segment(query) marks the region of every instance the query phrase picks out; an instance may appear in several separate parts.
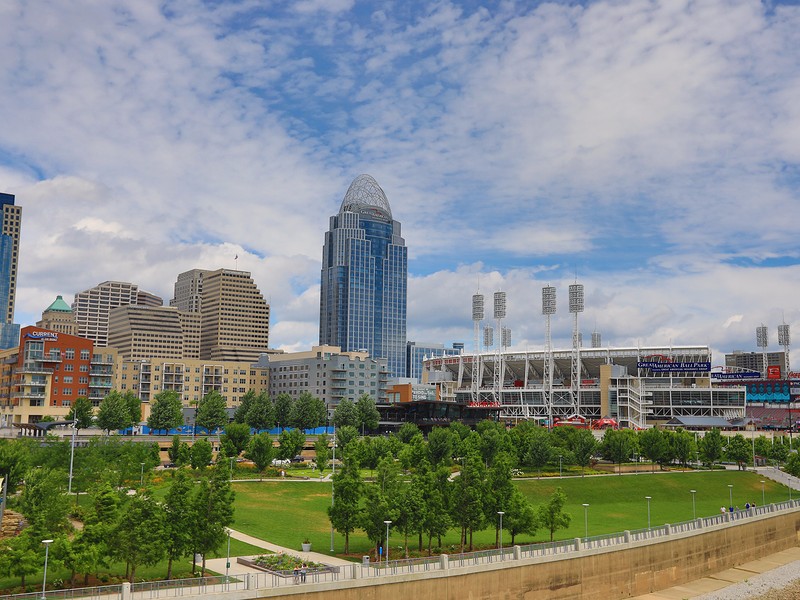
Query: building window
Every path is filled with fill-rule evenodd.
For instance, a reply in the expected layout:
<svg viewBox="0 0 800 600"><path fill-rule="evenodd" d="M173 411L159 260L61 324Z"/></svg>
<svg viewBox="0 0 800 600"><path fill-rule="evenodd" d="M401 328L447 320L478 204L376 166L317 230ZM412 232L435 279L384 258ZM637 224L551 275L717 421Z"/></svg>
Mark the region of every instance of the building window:
<svg viewBox="0 0 800 600"><path fill-rule="evenodd" d="M73 360L75 357L75 349L73 348L67 348L65 351L65 358L68 360Z"/></svg>
<svg viewBox="0 0 800 600"><path fill-rule="evenodd" d="M89 350L83 349L80 353L80 359L86 361L90 360L90 355Z"/></svg>
<svg viewBox="0 0 800 600"><path fill-rule="evenodd" d="M63 383L73 383L73 377L71 376L64 376L63 381Z"/></svg>
<svg viewBox="0 0 800 600"><path fill-rule="evenodd" d="M63 395L68 395L66 396L72 395L72 389L70 388L63 388L62 391Z"/></svg>

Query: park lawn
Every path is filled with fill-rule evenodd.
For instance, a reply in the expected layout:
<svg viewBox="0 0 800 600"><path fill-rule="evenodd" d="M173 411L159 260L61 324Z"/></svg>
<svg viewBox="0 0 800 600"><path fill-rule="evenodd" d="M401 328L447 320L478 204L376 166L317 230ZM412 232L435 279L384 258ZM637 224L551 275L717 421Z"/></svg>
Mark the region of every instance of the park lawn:
<svg viewBox="0 0 800 600"><path fill-rule="evenodd" d="M555 539L566 539L584 536L584 503L588 503L588 527L590 536L647 527L647 503L645 496L651 496L651 526L687 521L693 518L691 489L695 489L697 517L718 514L722 505L728 506L729 484L733 484L733 504L743 509L746 502L761 504L761 477L755 473L734 471L705 471L700 472L641 473L634 475L530 479L516 482L519 488L534 505L540 505L560 486L568 496L565 511L572 516L570 528L556 532ZM314 551L330 554L330 526L326 511L331 502L329 482L271 482L235 483L236 498L235 529L282 546L299 550L301 541L307 536L311 540ZM362 531L358 530L350 535L350 555L357 556L370 553L372 546ZM764 490L767 503L788 499L788 488L765 478ZM494 527L474 533L474 545L491 546L495 542ZM520 534L515 541L518 545L549 540L549 532L540 530L533 536ZM444 552L458 551L459 533L455 527L443 540ZM401 556L403 535L390 530L390 551L395 556ZM336 533L335 538L336 554L343 551L344 537ZM416 548L416 538L412 537L408 541L411 549ZM510 535L506 531L503 544L510 544Z"/></svg>

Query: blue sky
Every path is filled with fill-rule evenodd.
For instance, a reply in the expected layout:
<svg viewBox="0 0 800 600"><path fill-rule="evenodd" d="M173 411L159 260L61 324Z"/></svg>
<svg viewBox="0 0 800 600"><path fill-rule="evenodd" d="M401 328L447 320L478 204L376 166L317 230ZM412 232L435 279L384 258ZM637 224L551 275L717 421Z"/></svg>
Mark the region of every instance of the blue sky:
<svg viewBox="0 0 800 600"><path fill-rule="evenodd" d="M409 246L409 340L472 343L471 294L506 290L515 348L542 349L541 286L557 286L560 306L553 325L557 345L569 345L571 323L566 308L567 285L577 278L586 288L586 310L580 319L585 337L596 328L608 344L710 344L720 364L724 351L755 349L755 326L768 324L777 351L777 325L785 321L800 335L800 247L797 234L800 198L800 5L742 0L588 2L362 2L351 0L204 2L196 0L42 3L8 0L0 6L0 191L14 193L24 210L16 320L33 323L57 294L71 295L107 279L128 280L169 300L177 273L193 268L237 267L250 271L272 305L272 346L303 349L317 342L320 258L324 232L353 177L369 172L384 188Z"/></svg>

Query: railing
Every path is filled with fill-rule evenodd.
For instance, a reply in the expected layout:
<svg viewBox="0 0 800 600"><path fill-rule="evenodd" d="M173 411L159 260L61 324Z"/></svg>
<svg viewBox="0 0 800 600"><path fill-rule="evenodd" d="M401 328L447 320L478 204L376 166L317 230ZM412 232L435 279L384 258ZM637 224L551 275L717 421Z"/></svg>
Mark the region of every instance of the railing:
<svg viewBox="0 0 800 600"><path fill-rule="evenodd" d="M221 576L115 585L90 588L83 588L1 596L0 600L67 600L71 599L140 600L205 595L246 590L271 589L303 584L332 582L362 578L375 578L412 573L420 573L489 564L572 554L586 550L625 547L631 543L670 539L672 535L699 532L759 516L800 509L800 500L788 500L782 502L671 524L598 536L472 552L372 563L357 564L298 574L291 571L251 573L227 577Z"/></svg>

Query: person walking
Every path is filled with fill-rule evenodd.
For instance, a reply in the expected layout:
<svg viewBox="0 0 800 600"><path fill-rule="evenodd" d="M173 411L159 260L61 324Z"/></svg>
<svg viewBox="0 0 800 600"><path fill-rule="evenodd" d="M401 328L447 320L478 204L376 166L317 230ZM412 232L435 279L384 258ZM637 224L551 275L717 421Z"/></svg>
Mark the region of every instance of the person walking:
<svg viewBox="0 0 800 600"><path fill-rule="evenodd" d="M301 582L304 583L306 582L306 577L308 568L306 564L307 563L303 563L300 570L300 574Z"/></svg>
<svg viewBox="0 0 800 600"><path fill-rule="evenodd" d="M293 569L293 573L294 583L295 585L299 584L300 572L300 571L299 567L295 565Z"/></svg>

